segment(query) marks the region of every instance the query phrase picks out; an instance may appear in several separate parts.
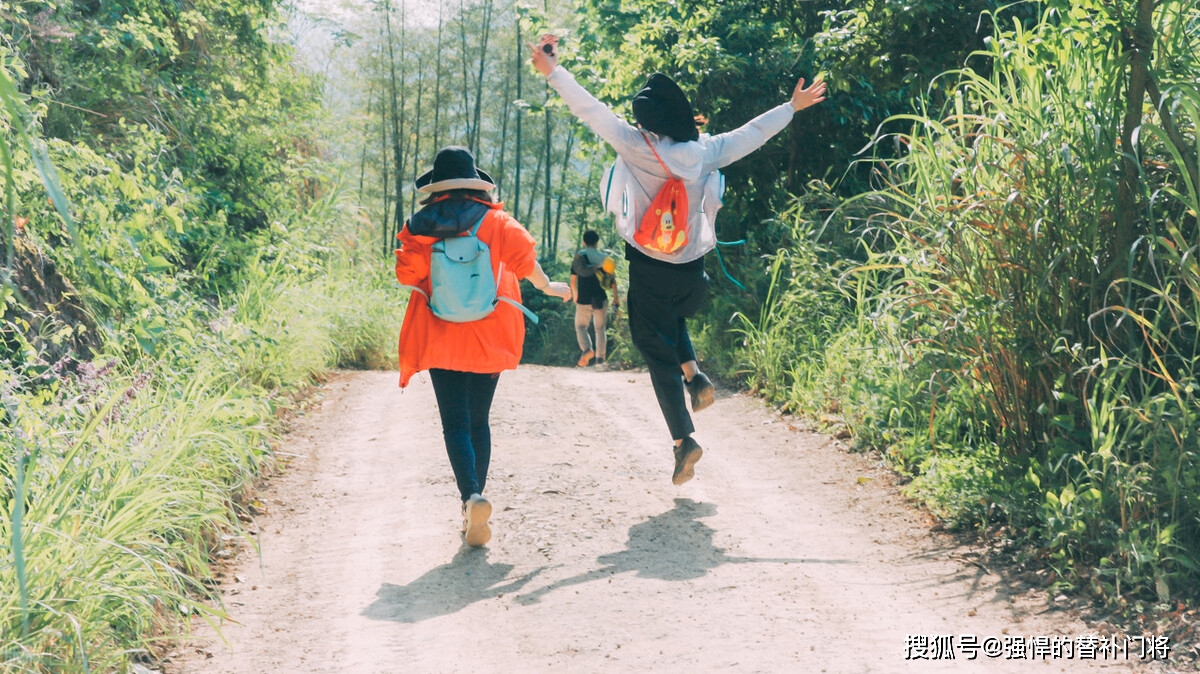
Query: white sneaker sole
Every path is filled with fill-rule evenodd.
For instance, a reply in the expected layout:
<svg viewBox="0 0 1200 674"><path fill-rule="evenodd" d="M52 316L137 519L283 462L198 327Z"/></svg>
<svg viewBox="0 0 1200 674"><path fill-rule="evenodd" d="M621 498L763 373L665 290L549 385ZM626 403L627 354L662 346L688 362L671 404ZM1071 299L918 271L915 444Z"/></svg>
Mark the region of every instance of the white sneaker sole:
<svg viewBox="0 0 1200 674"><path fill-rule="evenodd" d="M468 501L465 535L465 541L469 546L476 547L486 544L491 539L491 531L488 521L492 512L492 506L490 502L484 499Z"/></svg>

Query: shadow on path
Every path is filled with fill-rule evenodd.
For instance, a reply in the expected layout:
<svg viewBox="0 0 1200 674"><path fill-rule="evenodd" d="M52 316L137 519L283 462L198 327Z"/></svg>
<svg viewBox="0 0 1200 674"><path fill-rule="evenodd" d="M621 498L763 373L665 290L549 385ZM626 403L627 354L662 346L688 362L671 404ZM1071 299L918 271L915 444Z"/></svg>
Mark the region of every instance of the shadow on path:
<svg viewBox="0 0 1200 674"><path fill-rule="evenodd" d="M546 567L541 567L517 578L508 578L514 566L510 564L492 564L487 561L488 550L484 548L471 548L464 546L450 562L434 568L405 586L383 583L377 594L377 599L362 612L366 618L404 623L414 623L431 618L455 613L475 602L497 597L502 594L519 590Z"/></svg>
<svg viewBox="0 0 1200 674"><path fill-rule="evenodd" d="M739 563L856 564L855 560L786 558L761 558L730 556L713 544L715 530L697 519L716 514L716 506L709 503L698 503L690 499L677 498L673 509L630 527L626 550L597 557L602 567L585 573L563 579L538 589L516 596L516 602L526 605L540 601L541 597L555 590L606 578L620 573L635 572L638 577L675 581L681 581L703 577L712 569L724 564Z"/></svg>

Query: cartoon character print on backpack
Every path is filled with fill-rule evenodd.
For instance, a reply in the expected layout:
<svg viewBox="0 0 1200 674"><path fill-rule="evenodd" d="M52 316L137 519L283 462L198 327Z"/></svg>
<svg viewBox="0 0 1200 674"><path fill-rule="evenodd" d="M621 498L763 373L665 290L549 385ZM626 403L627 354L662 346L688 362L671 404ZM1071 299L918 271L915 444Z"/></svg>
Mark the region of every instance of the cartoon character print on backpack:
<svg viewBox="0 0 1200 674"><path fill-rule="evenodd" d="M643 217L634 237L636 242L646 248L668 254L673 253L688 244L688 196L682 179L672 177L662 187L654 198Z"/></svg>
<svg viewBox="0 0 1200 674"><path fill-rule="evenodd" d="M714 171L701 178L700 199L695 213L690 212L696 199L689 198L689 214L672 215L673 225L677 223L676 217L686 217L686 243L670 254L663 253L640 243L638 239L638 230L650 209L640 207L642 190L625 162L619 156L602 175L599 187L601 203L605 210L615 216L616 232L627 242L651 257L674 263L681 263L693 260L712 250L717 245L713 223L717 212L721 209L724 190L724 175L719 171Z"/></svg>
<svg viewBox="0 0 1200 674"><path fill-rule="evenodd" d="M648 138L643 134L644 139L662 168L668 174L668 179L659 190L644 214L634 235L634 241L645 248L665 254L671 254L687 245L689 241L689 206L686 186L680 178L673 176Z"/></svg>

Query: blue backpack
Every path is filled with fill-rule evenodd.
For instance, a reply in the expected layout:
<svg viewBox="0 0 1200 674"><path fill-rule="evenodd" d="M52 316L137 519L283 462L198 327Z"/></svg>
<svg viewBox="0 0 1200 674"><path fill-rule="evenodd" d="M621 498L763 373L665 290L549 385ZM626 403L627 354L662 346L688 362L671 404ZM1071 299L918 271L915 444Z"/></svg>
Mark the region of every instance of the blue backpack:
<svg viewBox="0 0 1200 674"><path fill-rule="evenodd" d="M482 223L482 219L462 236L453 236L439 240L431 246L430 273L431 292L427 294L416 286L401 286L424 294L434 315L443 320L462 323L479 320L491 314L498 301L504 301L520 309L536 325L539 318L526 307L512 299L498 295L497 278L493 277L489 246L477 237L477 232ZM499 271L503 274L503 263Z"/></svg>

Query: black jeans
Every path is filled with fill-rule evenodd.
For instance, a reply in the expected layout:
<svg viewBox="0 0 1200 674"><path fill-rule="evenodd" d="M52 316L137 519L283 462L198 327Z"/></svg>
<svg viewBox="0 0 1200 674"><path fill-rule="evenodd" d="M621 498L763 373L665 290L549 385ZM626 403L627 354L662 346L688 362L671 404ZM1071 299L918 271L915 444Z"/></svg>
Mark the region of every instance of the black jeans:
<svg viewBox="0 0 1200 674"><path fill-rule="evenodd" d="M673 265L649 259L642 255L627 255L629 259L629 286L627 299L631 337L646 362L658 402L673 439L679 440L689 436L695 431L685 400L685 392L681 364L697 358L684 320L696 314L705 298L709 281L701 260L683 265Z"/></svg>
<svg viewBox="0 0 1200 674"><path fill-rule="evenodd" d="M430 374L440 414L446 448L462 500L466 501L472 494L482 494L490 462L491 442L489 421L490 409L500 374L481 374L431 368Z"/></svg>

